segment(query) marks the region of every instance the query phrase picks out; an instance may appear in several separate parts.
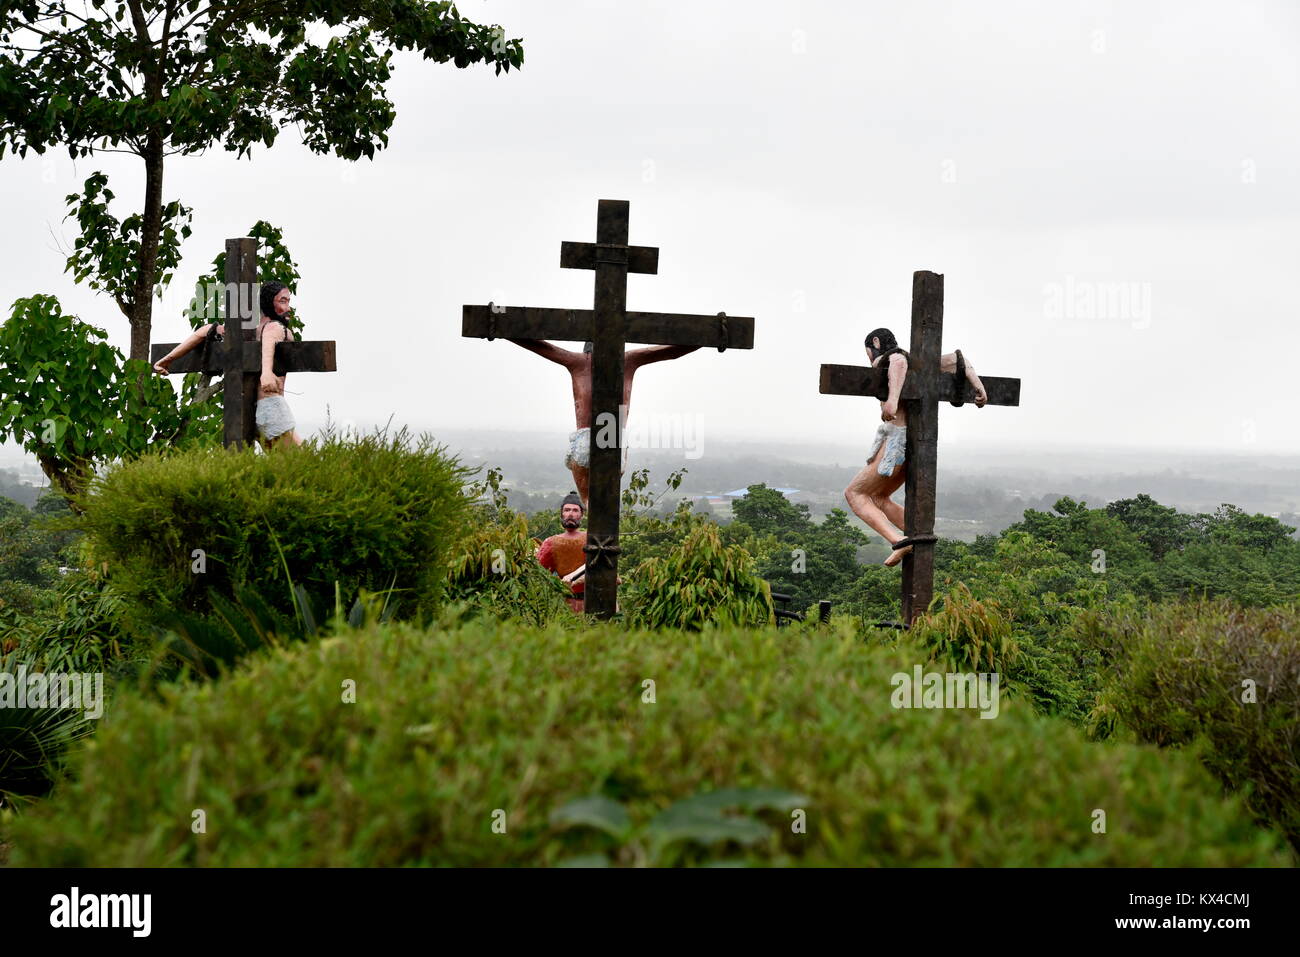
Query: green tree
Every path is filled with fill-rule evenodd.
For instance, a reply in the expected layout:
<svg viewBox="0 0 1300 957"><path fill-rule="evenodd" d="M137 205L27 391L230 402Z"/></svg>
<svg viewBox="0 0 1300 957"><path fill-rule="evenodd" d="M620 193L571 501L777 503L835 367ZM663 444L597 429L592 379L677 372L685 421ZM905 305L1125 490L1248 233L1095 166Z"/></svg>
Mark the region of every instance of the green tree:
<svg viewBox="0 0 1300 957"><path fill-rule="evenodd" d="M179 416L171 386L159 377L147 374L146 364L123 359L121 352L107 342L107 332L64 313L54 296L37 295L17 300L8 320L0 328L0 435L8 434L36 457L52 486L65 496L76 495L92 477L94 462L138 454L146 448L158 428L179 429ZM164 421L167 408L173 421Z"/></svg>
<svg viewBox="0 0 1300 957"><path fill-rule="evenodd" d="M758 534L777 533L802 530L811 524L809 505L791 503L782 493L767 487L765 483L748 486L746 495L732 502L732 511L736 520L742 522Z"/></svg>
<svg viewBox="0 0 1300 957"><path fill-rule="evenodd" d="M748 487L746 495L732 503L734 518L732 536L743 539L747 534L759 540L769 536L779 543L776 548L766 548L758 564L760 573L777 592L792 595L791 610L804 610L817 601L847 594L864 569L856 560L857 550L870 540L863 532L850 524L847 512L834 508L820 524L811 520L809 505L789 502L783 494L760 483Z"/></svg>
<svg viewBox="0 0 1300 957"><path fill-rule="evenodd" d="M9 433L36 457L52 485L67 497L83 490L95 466L134 457L155 443L181 448L221 443L223 399L221 385L196 372L182 376L178 396L169 379L152 374L146 365L124 358L120 351L106 342L106 331L63 314L57 298L39 295L16 301L12 315L0 330L0 435ZM258 260L259 281L280 280L293 290L301 275L277 227L259 220L247 233L261 242ZM217 290L222 289L226 255L223 249L212 262L210 272L195 283L195 295L184 316L192 328L224 320L224 304ZM304 323L295 309L289 324L298 331Z"/></svg>
<svg viewBox="0 0 1300 957"><path fill-rule="evenodd" d="M1106 512L1122 521L1150 550L1155 559L1160 560L1171 550L1179 549L1195 539L1191 516L1179 512L1174 508L1161 505L1144 492L1134 498L1120 499L1106 505Z"/></svg>
<svg viewBox="0 0 1300 957"><path fill-rule="evenodd" d="M6 147L25 156L28 149L66 148L72 158L102 151L133 153L145 163L143 210L123 223L120 236L105 234L92 208L86 215L82 240L68 263L78 276L111 293L131 323L130 359L146 361L151 338L152 292L175 258L163 234L180 226L189 213L177 202L163 203L164 160L168 155L200 153L217 144L241 157L260 143L272 147L283 124L297 123L310 150L356 160L386 146L396 111L385 90L394 50L419 50L426 59L463 68L478 62L493 63L498 72L523 65L522 41L462 18L454 3L413 0L146 0L70 2L66 0L18 0L0 5L0 157ZM329 28L328 40L307 39L311 28ZM96 196L88 180L85 201L93 207Z"/></svg>

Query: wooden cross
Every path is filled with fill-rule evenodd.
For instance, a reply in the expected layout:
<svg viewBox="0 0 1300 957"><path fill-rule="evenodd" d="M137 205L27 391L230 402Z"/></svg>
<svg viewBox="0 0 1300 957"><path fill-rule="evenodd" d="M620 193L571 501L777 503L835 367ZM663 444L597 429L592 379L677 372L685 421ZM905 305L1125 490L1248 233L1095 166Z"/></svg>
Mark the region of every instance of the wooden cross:
<svg viewBox="0 0 1300 957"><path fill-rule="evenodd" d="M256 442L255 409L261 371L261 345L256 340L260 307L256 238L246 237L226 240L225 293L225 344L216 344L210 339L191 352L174 360L168 369L171 374L196 372L211 375L223 375L223 446L239 448ZM336 343L332 341L285 341L275 345L273 371L278 376L291 372L336 372ZM151 345L151 365L173 350L177 343Z"/></svg>
<svg viewBox="0 0 1300 957"><path fill-rule="evenodd" d="M627 273L657 274L658 248L628 245L629 209L628 201L599 200L596 243L562 242L560 268L595 270L594 310L464 305L461 332L464 337L548 339L592 341L592 394L587 564L584 611L605 620L613 616L616 608L616 587L619 546L619 495L624 423L621 419L625 344L715 346L721 351L727 348L752 348L754 319L750 317L713 316L630 312L626 310Z"/></svg>
<svg viewBox="0 0 1300 957"><path fill-rule="evenodd" d="M933 554L936 501L938 402L949 401L958 404L974 400L974 390L968 381L939 371L943 317L943 276L926 271L914 272L910 343L908 369L901 393L907 416L905 459L905 536L917 540L902 562L902 615L907 627L929 607L933 592ZM888 367L876 368L823 364L820 370L820 394L869 396L884 401L888 396ZM990 405L1019 406L1020 379L980 375Z"/></svg>

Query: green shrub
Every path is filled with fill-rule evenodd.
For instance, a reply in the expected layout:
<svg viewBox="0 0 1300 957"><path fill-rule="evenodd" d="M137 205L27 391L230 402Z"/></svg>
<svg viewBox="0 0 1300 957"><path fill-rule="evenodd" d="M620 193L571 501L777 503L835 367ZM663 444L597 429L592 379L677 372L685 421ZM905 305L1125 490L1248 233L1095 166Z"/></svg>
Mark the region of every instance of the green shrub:
<svg viewBox="0 0 1300 957"><path fill-rule="evenodd" d="M528 520L524 515L481 507L477 512L472 533L460 541L450 563L448 600L465 602L472 613L487 613L503 619L517 618L527 623L542 625L554 620L578 621L564 600L572 594L570 588L537 561L535 554L536 542L529 534Z"/></svg>
<svg viewBox="0 0 1300 957"><path fill-rule="evenodd" d="M63 788L12 823L13 865L179 866L548 865L574 861L852 865L1234 866L1287 864L1290 856L1279 834L1256 827L1236 797L1226 795L1191 755L1123 742L1091 743L1077 730L1012 701L991 721L967 710L894 710L890 675L911 669L922 649L863 644L849 627L832 626L817 637L771 630L627 631L611 624L573 630L476 621L455 628L442 621L423 631L409 624L371 625L355 633L257 654L220 682L162 689L161 698L121 692ZM1107 814L1106 833L1093 833L1094 808ZM205 811L206 833L191 830L197 809ZM807 814L804 834L792 828L798 809ZM608 832L590 814L612 815ZM573 806L598 795L600 808Z"/></svg>
<svg viewBox="0 0 1300 957"><path fill-rule="evenodd" d="M55 707L19 707L15 706L0 707L0 806L11 807L26 797L42 795L49 791L65 758L68 745L92 731L94 721L85 718L82 711ZM15 682L34 672L50 673L42 663L18 653L0 656L0 674Z"/></svg>
<svg viewBox="0 0 1300 957"><path fill-rule="evenodd" d="M321 442L262 454L252 450L205 449L147 456L116 467L94 481L84 498L84 526L95 561L107 562L117 590L127 598L132 624L156 625L178 612L205 614L211 611L209 589L230 598L236 585L253 588L280 613L296 614L290 581L299 585L322 607L333 607L337 585L346 606L364 589L374 592L396 590L406 615L430 614L440 603L456 542L464 533L469 504L461 493L461 481L468 472L424 435L413 449L405 429L390 437L385 433L346 439L330 433ZM206 572L195 573L196 549L205 552Z"/></svg>
<svg viewBox="0 0 1300 957"><path fill-rule="evenodd" d="M967 585L959 585L940 598L935 609L915 621L911 629L916 640L929 650L932 660L944 660L959 672L1007 672L1019 654L1018 646L1012 637L1012 626L996 600L976 600Z"/></svg>
<svg viewBox="0 0 1300 957"><path fill-rule="evenodd" d="M641 627L698 630L709 624L731 624L746 625L769 624L774 620L770 586L755 573L754 561L742 547L722 545L716 524L708 523L696 527L664 557L648 559L636 568L622 599L629 620Z"/></svg>
<svg viewBox="0 0 1300 957"><path fill-rule="evenodd" d="M1198 743L1205 764L1228 788L1246 793L1248 806L1262 819L1276 823L1300 852L1300 606L1263 609L1241 607L1223 599L1153 607L1143 618L1131 613L1115 620L1117 652L1111 681L1098 700L1094 721L1116 721L1133 731L1138 740L1165 746Z"/></svg>
<svg viewBox="0 0 1300 957"><path fill-rule="evenodd" d="M123 598L112 588L104 569L87 567L71 569L54 588L45 593L40 608L18 633L15 649L46 671L71 672L116 672L127 668L132 642L122 628Z"/></svg>

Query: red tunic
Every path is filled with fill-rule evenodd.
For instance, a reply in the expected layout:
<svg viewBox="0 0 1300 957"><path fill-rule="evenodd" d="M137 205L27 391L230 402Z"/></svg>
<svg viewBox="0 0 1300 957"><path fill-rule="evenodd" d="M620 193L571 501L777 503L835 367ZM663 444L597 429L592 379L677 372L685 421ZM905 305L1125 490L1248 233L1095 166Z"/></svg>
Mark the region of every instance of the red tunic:
<svg viewBox="0 0 1300 957"><path fill-rule="evenodd" d="M561 577L572 572L586 563L585 547L588 541L585 534L575 537L558 534L546 539L539 550L538 558L542 566L554 572ZM580 579L571 586L575 594L584 594L585 582Z"/></svg>

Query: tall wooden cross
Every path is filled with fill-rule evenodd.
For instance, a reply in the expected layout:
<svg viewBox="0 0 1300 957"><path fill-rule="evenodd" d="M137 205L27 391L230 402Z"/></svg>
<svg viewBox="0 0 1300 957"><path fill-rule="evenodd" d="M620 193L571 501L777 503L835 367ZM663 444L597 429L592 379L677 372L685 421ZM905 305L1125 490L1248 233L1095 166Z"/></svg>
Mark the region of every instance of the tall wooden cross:
<svg viewBox="0 0 1300 957"><path fill-rule="evenodd" d="M256 442L255 409L261 371L261 345L256 340L260 307L256 238L245 237L226 240L224 311L226 331L223 344L216 344L210 339L191 352L174 360L168 369L171 374L197 372L209 375L223 375L223 446L239 448ZM336 343L332 341L277 342L274 353L273 371L277 376L292 372L336 372ZM177 347L175 343L151 345L151 365Z"/></svg>
<svg viewBox="0 0 1300 957"><path fill-rule="evenodd" d="M938 403L947 400L958 406L974 399L974 389L966 379L939 371L943 318L943 276L926 271L914 272L908 372L901 393L907 416L905 459L905 535L915 543L902 560L902 616L908 626L929 607L933 592L933 557L937 467ZM869 396L882 401L888 398L888 369L823 364L820 370L820 394ZM980 375L990 405L1019 406L1020 379Z"/></svg>
<svg viewBox="0 0 1300 957"><path fill-rule="evenodd" d="M658 248L628 245L629 209L628 201L599 200L596 243L562 242L560 268L595 270L594 310L464 305L461 331L464 337L550 339L592 342L592 397L587 561L584 610L606 620L615 613L619 534L620 474L624 424L622 414L625 343L715 346L721 351L727 348L753 348L753 317L714 316L628 312L626 308L627 273L657 274Z"/></svg>

